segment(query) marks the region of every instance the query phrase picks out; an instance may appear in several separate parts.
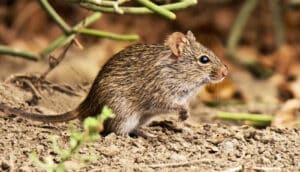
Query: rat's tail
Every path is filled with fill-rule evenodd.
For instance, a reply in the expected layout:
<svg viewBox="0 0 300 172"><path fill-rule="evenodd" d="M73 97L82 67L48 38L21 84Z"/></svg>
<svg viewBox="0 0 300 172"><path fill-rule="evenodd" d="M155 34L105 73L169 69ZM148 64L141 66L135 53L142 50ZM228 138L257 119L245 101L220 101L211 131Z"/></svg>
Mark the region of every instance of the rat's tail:
<svg viewBox="0 0 300 172"><path fill-rule="evenodd" d="M27 112L17 109L10 107L2 103L0 103L0 110L4 111L5 113L9 113L17 115L22 117L25 118L37 121L48 122L64 122L72 120L78 118L79 114L78 114L77 110L71 111L65 113L53 115L47 115L32 113Z"/></svg>

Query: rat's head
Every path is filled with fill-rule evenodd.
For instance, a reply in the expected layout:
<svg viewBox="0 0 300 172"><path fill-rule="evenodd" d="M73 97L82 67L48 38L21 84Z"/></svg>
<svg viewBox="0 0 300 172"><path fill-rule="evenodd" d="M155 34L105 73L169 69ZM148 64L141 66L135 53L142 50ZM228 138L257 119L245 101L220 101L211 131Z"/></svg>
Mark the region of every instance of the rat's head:
<svg viewBox="0 0 300 172"><path fill-rule="evenodd" d="M192 32L188 31L186 35L179 32L175 32L169 36L164 45L169 46L173 54L171 58L175 58L176 62L174 65L176 66L178 72L185 74L187 80L199 83L216 83L222 81L228 73L227 66L223 64L220 60L213 52L202 45L198 42L196 40Z"/></svg>

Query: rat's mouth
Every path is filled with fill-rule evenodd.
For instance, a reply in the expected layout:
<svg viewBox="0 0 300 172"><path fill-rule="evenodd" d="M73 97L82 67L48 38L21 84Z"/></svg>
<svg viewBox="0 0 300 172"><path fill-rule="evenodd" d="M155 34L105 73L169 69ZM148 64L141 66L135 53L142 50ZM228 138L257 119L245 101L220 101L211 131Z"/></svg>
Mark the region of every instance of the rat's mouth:
<svg viewBox="0 0 300 172"><path fill-rule="evenodd" d="M214 84L221 82L226 78L224 77L218 78L209 76L209 77L206 78L210 81L208 82Z"/></svg>

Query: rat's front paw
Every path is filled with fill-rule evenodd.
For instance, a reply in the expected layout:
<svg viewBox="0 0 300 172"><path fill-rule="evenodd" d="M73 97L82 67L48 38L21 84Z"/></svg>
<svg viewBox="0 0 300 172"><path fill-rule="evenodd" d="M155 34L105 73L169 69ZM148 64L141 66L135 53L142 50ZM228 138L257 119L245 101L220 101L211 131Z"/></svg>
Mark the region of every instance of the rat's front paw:
<svg viewBox="0 0 300 172"><path fill-rule="evenodd" d="M183 121L188 120L186 119L190 116L188 111L187 110L183 110L179 112L179 119Z"/></svg>

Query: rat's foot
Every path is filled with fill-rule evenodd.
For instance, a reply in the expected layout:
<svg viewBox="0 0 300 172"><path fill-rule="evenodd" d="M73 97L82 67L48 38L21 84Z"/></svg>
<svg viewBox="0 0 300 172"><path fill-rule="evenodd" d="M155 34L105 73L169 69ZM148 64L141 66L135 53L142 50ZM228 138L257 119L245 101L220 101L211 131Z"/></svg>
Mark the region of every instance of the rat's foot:
<svg viewBox="0 0 300 172"><path fill-rule="evenodd" d="M130 133L133 134L135 136L142 137L146 139L149 138L154 138L158 136L154 134L153 134L143 130L144 129L138 128L134 130Z"/></svg>
<svg viewBox="0 0 300 172"><path fill-rule="evenodd" d="M178 113L179 115L179 120L183 121L187 120L187 119L190 115L189 116L188 108L184 107L186 106L181 105L177 105L175 109Z"/></svg>
<svg viewBox="0 0 300 172"><path fill-rule="evenodd" d="M188 120L186 119L190 116L188 111L185 109L181 109L183 110L179 111L179 119L182 121Z"/></svg>

